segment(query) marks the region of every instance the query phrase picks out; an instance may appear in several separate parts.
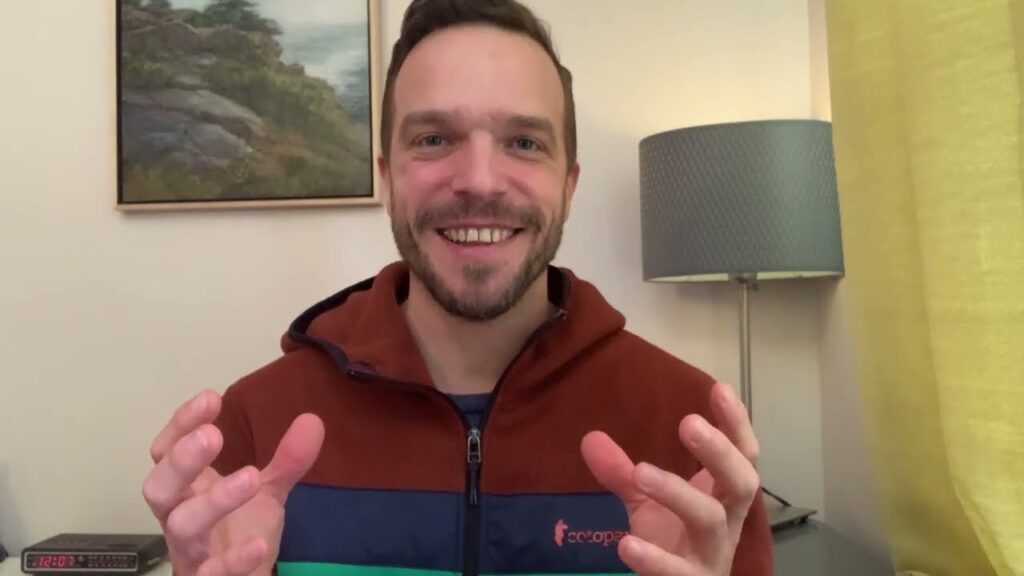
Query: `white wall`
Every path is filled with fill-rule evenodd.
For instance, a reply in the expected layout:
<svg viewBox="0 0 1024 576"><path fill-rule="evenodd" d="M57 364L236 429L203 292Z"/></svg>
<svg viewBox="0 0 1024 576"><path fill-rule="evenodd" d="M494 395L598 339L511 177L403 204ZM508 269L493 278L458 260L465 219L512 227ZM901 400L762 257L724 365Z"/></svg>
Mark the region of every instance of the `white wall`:
<svg viewBox="0 0 1024 576"><path fill-rule="evenodd" d="M115 186L114 14L112 0L16 0L0 3L0 127L0 190L3 194L0 215L0 382L3 404L0 420L0 538L13 550L61 531L142 531L156 528L140 497L149 441L176 405L202 387L221 388L278 355L277 340L291 318L315 300L371 273L395 257L384 213L380 208L121 215L112 208ZM535 0L528 3L552 24L559 50L576 75L583 174L560 260L597 283L628 316L632 330L724 379L737 383L736 294L732 287L647 285L641 281L637 149L640 138L658 131L694 124L757 118L810 117L811 107L808 8L805 0L710 2L695 0ZM807 285L776 284L756 295L754 315L755 418L764 449L762 468L765 484L800 504L823 507L817 299L820 290ZM383 37L387 47L394 41L406 0L384 0Z"/></svg>

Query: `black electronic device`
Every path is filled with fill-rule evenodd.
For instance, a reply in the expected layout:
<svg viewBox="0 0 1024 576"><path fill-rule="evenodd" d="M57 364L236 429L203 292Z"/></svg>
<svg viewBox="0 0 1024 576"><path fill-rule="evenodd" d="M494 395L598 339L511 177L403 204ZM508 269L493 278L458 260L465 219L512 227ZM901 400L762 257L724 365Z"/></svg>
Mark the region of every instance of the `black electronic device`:
<svg viewBox="0 0 1024 576"><path fill-rule="evenodd" d="M108 574L143 574L161 562L167 555L167 545L162 535L74 534L66 533L58 535L26 548L21 555L22 572L29 574L65 574L69 573L101 575Z"/></svg>

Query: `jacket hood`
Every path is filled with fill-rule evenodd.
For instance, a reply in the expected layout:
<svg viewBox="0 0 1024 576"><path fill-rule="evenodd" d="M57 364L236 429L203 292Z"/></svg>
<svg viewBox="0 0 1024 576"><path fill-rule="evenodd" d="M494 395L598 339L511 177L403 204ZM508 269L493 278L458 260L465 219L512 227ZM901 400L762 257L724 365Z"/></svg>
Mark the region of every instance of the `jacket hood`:
<svg viewBox="0 0 1024 576"><path fill-rule="evenodd" d="M400 307L408 293L409 271L405 263L397 262L386 267L376 276L356 284L316 304L293 321L282 341L282 348L287 353L302 347L313 347L327 354L341 371L359 379L376 378L412 384L431 385L430 375ZM583 352L624 329L625 318L608 303L593 285L577 277L567 268L548 267L549 299L562 311L557 319L537 333L506 373L506 378L525 384L538 381L567 364Z"/></svg>

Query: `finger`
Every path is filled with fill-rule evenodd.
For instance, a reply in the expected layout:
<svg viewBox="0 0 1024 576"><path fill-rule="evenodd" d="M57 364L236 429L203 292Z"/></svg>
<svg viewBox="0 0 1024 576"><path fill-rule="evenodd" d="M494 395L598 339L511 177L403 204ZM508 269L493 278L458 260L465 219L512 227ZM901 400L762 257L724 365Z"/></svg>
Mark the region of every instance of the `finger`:
<svg viewBox="0 0 1024 576"><path fill-rule="evenodd" d="M211 390L205 390L178 408L168 423L157 435L150 448L151 457L154 463L159 462L180 439L204 424L212 423L221 409L221 399L219 394Z"/></svg>
<svg viewBox="0 0 1024 576"><path fill-rule="evenodd" d="M647 499L634 483L634 464L625 452L606 434L602 432L592 432L583 437L581 444L581 451L585 462L598 482L608 490L618 496L628 508L636 507Z"/></svg>
<svg viewBox="0 0 1024 576"><path fill-rule="evenodd" d="M169 538L177 543L176 547L181 550L188 550L196 548L189 543L203 543L198 548L205 549L212 529L220 520L253 498L259 491L259 472L253 467L249 466L241 469L215 483L210 489L183 502L172 511L167 520L165 532Z"/></svg>
<svg viewBox="0 0 1024 576"><path fill-rule="evenodd" d="M618 549L620 558L632 571L643 576L696 576L697 572L693 563L681 557L669 553L659 547L633 535L627 535L620 541Z"/></svg>
<svg viewBox="0 0 1024 576"><path fill-rule="evenodd" d="M264 538L256 538L242 545L230 549L227 553L209 559L200 566L196 576L247 576L255 571L265 559L268 552L268 546Z"/></svg>
<svg viewBox="0 0 1024 576"><path fill-rule="evenodd" d="M720 429L740 451L749 460L756 466L760 448L749 417L749 412L730 385L723 383L717 383L712 390L711 407Z"/></svg>
<svg viewBox="0 0 1024 576"><path fill-rule="evenodd" d="M738 515L741 520L745 515L754 496L759 487L759 476L751 461L747 459L723 432L712 426L700 415L690 415L683 419L679 428L679 434L682 441L701 463L714 480L714 494L725 506L731 523Z"/></svg>
<svg viewBox="0 0 1024 576"><path fill-rule="evenodd" d="M322 446L325 433L324 424L320 418L311 414L303 414L295 419L280 442L271 461L262 472L262 482L267 486L271 493L283 506L291 489L302 479L314 464Z"/></svg>
<svg viewBox="0 0 1024 576"><path fill-rule="evenodd" d="M649 498L659 503L678 517L685 526L688 534L694 541L693 549L699 552L720 549L725 543L728 536L726 511L721 503L711 496L701 491L679 476L647 463L642 463L636 466L635 483Z"/></svg>
<svg viewBox="0 0 1024 576"><path fill-rule="evenodd" d="M149 474L143 484L143 496L158 520L163 524L173 509L190 496L190 487L213 461L219 453L223 444L223 438L219 430L211 424L205 424L176 442L167 457L161 459Z"/></svg>

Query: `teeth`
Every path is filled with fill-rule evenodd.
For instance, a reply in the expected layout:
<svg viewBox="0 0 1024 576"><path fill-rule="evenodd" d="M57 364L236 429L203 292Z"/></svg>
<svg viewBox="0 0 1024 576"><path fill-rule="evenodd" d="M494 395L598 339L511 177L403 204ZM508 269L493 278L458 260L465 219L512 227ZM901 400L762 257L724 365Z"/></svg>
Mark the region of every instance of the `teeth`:
<svg viewBox="0 0 1024 576"><path fill-rule="evenodd" d="M447 229L443 231L443 235L450 241L458 243L478 243L489 244L503 242L512 236L513 231L509 229L491 228L462 228L460 229Z"/></svg>

